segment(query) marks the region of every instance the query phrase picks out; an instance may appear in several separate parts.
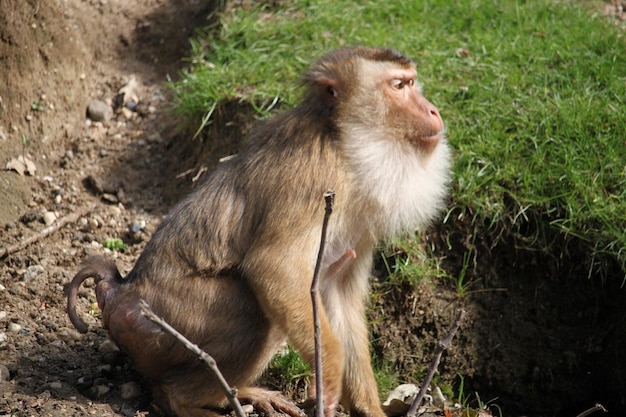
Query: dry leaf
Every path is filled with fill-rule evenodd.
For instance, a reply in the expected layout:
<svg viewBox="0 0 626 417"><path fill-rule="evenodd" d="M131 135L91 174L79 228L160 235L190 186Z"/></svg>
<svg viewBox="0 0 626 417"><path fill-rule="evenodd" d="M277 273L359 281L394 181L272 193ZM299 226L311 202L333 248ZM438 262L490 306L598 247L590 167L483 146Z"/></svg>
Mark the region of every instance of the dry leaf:
<svg viewBox="0 0 626 417"><path fill-rule="evenodd" d="M18 174L23 176L25 174L32 176L35 174L36 168L34 162L30 159L26 157L26 159L22 154L16 158L13 158L6 163L5 170L12 170L17 172Z"/></svg>

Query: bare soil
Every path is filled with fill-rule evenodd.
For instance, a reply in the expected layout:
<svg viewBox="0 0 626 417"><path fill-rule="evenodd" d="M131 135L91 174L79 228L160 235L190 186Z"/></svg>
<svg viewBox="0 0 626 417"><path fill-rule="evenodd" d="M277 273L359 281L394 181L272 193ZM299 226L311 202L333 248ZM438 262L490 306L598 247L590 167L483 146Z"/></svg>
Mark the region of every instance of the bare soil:
<svg viewBox="0 0 626 417"><path fill-rule="evenodd" d="M9 370L5 376L0 365L0 415L39 416L155 416L147 391L125 357L107 352L108 344L93 305L93 287L86 286L80 295L80 311L92 329L84 336L75 331L66 317L64 289L87 254L108 252L102 246L106 239L121 238L129 250L109 252L123 272L127 272L170 205L197 183L197 178L221 157L232 153L252 122L251 109L230 102L218 111L215 127L203 141L193 141L184 133L171 128L176 123L166 111L168 103L167 78L176 78L188 50L188 39L195 28L205 25L213 3L199 0L145 0L140 2L115 0L2 0L0 7L0 165L21 155L32 159L37 169L35 176L21 176L13 171L0 171L0 364ZM468 271L469 292L461 298L452 282L397 286L374 278L371 315L373 352L391 362L407 382L419 383L417 374L428 365L437 342L445 335L460 305L469 313L452 345L445 353L436 378L438 384L459 387L461 374L468 392L478 391L483 402L494 400L507 415L558 416L575 415L600 401L616 416L626 407L626 324L623 305L624 290L615 279L588 279L590 260L583 244L574 240L556 245L569 250L559 257L520 249L520 236L479 237L479 256ZM428 241L449 271L460 271L468 239L462 220L454 220L432 231ZM93 123L85 115L90 100L98 98L115 106L119 90L135 78L138 107L132 112L118 107L111 121ZM43 215L57 217L50 226L60 225L69 215L84 213L48 235ZM607 2L605 10L623 22L625 2ZM444 231L452 233L452 239L444 243L440 237ZM34 243L18 248L14 246L36 237ZM617 266L608 272L621 275ZM384 275L382 263L377 275Z"/></svg>

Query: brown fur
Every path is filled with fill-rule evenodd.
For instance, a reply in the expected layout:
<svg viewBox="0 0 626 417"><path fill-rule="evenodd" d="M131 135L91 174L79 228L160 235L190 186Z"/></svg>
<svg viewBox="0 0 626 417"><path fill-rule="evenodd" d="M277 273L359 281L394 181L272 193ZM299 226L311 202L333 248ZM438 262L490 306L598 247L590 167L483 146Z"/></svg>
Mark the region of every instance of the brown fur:
<svg viewBox="0 0 626 417"><path fill-rule="evenodd" d="M229 382L240 389L240 396L268 413L275 409L297 416L300 411L278 395L252 386L282 343L288 339L311 364L314 356L313 326L310 290L324 211L324 191L336 191L335 207L330 222L320 281L322 303L321 320L324 396L327 416L332 416L339 400L355 415L383 417L369 357L365 304L374 246L379 239L425 226L438 213L444 199L449 167L448 149L439 112L413 87L414 69L411 60L391 50L358 47L335 50L314 64L304 77L306 95L300 105L260 125L251 133L247 150L219 165L204 184L173 208L157 229L129 275L123 280L113 264L100 258L90 259L72 281L68 301L69 318L80 331L87 330L74 311L77 288L88 276L96 278L96 291L104 323L112 338L131 356L138 371L150 382L162 409L182 417L211 415L210 409L227 405L214 379L188 351L139 314L138 300L145 299L155 312L213 357Z"/></svg>

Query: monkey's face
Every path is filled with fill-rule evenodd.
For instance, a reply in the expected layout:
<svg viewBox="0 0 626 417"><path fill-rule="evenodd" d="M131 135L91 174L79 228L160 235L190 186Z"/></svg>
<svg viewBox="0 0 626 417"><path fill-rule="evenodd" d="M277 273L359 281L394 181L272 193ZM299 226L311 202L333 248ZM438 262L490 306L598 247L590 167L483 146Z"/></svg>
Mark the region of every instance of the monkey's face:
<svg viewBox="0 0 626 417"><path fill-rule="evenodd" d="M387 115L389 125L423 152L431 153L442 138L444 127L443 121L437 108L424 97L421 92L421 87L416 80L417 73L415 69L411 68L388 68L383 74L379 85L384 95L389 107Z"/></svg>
<svg viewBox="0 0 626 417"><path fill-rule="evenodd" d="M350 131L353 137L385 139L394 142L404 149L409 145L422 159L430 156L444 137L444 124L438 109L422 95L421 87L416 80L417 73L413 64L399 65L393 62L373 62L363 58L346 77L337 83L341 86L346 86L343 99L338 100L338 119L345 131Z"/></svg>

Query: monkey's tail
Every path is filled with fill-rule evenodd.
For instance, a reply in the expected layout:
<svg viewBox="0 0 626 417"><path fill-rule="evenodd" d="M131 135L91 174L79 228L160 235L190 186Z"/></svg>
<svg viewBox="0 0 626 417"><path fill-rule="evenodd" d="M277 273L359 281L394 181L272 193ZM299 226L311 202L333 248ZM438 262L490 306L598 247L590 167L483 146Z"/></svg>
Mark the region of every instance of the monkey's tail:
<svg viewBox="0 0 626 417"><path fill-rule="evenodd" d="M79 318L76 312L76 301L79 288L84 281L89 278L94 278L96 285L104 280L110 287L116 287L123 280L114 262L106 258L99 256L89 257L84 263L81 270L75 275L70 284L68 291L67 312L71 322L79 332L84 333L88 332L88 326L83 320Z"/></svg>

